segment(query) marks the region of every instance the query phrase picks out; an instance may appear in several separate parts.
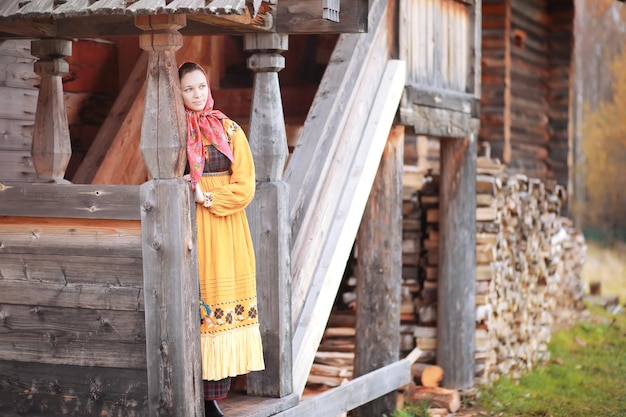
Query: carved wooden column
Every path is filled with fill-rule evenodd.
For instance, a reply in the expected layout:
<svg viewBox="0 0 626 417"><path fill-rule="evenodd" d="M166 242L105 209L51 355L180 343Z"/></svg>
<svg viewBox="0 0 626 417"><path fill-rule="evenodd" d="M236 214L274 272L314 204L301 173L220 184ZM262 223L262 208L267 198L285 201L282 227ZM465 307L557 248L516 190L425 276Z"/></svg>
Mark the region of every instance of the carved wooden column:
<svg viewBox="0 0 626 417"><path fill-rule="evenodd" d="M69 65L63 58L71 55L72 45L71 40L52 39L36 40L31 43L31 54L40 59L34 64L34 71L41 76L41 81L39 90L33 135L31 153L36 172L40 179L58 182L64 182L64 175L71 156L71 145L62 84L62 75L69 72Z"/></svg>
<svg viewBox="0 0 626 417"><path fill-rule="evenodd" d="M248 390L250 394L279 397L292 393L291 319L290 310L291 301L290 282L290 235L287 185L282 179L288 152L278 74L285 64L285 59L279 53L288 49L288 36L279 34L245 34L245 49L254 53L248 60L248 66L255 74L253 91L249 138L255 164L257 185L255 198L247 210L256 256L259 317L263 340L266 371L248 375Z"/></svg>
<svg viewBox="0 0 626 417"><path fill-rule="evenodd" d="M149 53L146 96L140 146L145 163L152 179L141 186L143 263L149 411L149 417L203 417L203 397L200 361L200 342L197 301L199 288L195 233L195 209L189 184L181 178L184 169L185 147L185 116L178 78L175 51L182 46L182 36L178 31L186 23L184 15L137 16L135 24L147 33L140 35L140 46Z"/></svg>

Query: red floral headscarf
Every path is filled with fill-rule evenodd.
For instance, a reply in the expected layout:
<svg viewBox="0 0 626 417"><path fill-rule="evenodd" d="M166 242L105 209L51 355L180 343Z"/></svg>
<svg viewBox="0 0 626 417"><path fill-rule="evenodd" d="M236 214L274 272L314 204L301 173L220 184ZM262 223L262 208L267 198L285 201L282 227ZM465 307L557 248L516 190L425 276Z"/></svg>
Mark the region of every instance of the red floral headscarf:
<svg viewBox="0 0 626 417"><path fill-rule="evenodd" d="M185 107L187 131L187 154L190 170L191 182L194 187L201 177L204 169L205 162L203 138L207 145L208 144L212 145L228 158L232 163L234 160L228 137L222 125L222 120L228 117L220 111L213 109L214 101L209 87L207 102L203 110L199 111L195 111ZM206 78L206 73L200 65L194 63L196 68L202 71Z"/></svg>

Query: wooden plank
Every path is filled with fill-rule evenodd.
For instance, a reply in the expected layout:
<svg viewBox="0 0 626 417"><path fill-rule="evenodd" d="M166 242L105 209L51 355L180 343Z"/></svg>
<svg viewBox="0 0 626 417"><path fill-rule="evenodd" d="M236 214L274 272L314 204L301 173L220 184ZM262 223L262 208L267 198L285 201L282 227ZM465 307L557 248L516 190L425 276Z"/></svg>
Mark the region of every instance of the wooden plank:
<svg viewBox="0 0 626 417"><path fill-rule="evenodd" d="M6 150L21 151L30 153L30 148L32 140L32 130L34 123L34 118L31 120L21 120L0 118L0 132L2 132L2 139L0 142L0 150ZM1 180L6 180L6 177L0 176Z"/></svg>
<svg viewBox="0 0 626 417"><path fill-rule="evenodd" d="M321 211L332 209L331 222L321 230L329 230L328 235L321 237L323 246L318 259L318 263L312 271L313 277L306 300L294 331L293 349L294 367L294 391L299 394L303 391L307 377L334 301L358 227L375 174L373 167L377 166L383 151L404 86L405 68L403 61L389 61L381 78L372 107L367 111L369 116L363 128L363 135L358 138L358 146L354 149L347 140L343 142L335 155L336 159L329 168L334 187L341 185L341 192L327 194L338 194L336 203L325 207L318 206ZM350 125L350 129L356 129L356 125Z"/></svg>
<svg viewBox="0 0 626 417"><path fill-rule="evenodd" d="M140 220L139 186L74 185L68 184L22 183L0 183L0 215L11 216L70 218L95 219Z"/></svg>
<svg viewBox="0 0 626 417"><path fill-rule="evenodd" d="M117 367L136 369L146 369L144 314L140 311L125 311L48 307L34 304L20 305L3 304L0 311L3 325L0 329L0 360L13 360L23 362L32 362L67 365L88 366ZM25 289L25 294L36 295Z"/></svg>
<svg viewBox="0 0 626 417"><path fill-rule="evenodd" d="M203 393L201 375L200 333L198 329L198 304L189 300L197 299L199 290L198 267L195 230L195 207L188 182L182 179L152 180L141 185L142 215L142 247L144 271L146 358L148 374L148 399L150 414L157 415L165 408L171 416L203 416Z"/></svg>
<svg viewBox="0 0 626 417"><path fill-rule="evenodd" d="M406 85L405 92L404 103L409 103L415 105L419 105L450 110L470 114L474 117L478 117L478 102L473 94L463 93L459 93L451 90L435 89L422 85Z"/></svg>
<svg viewBox="0 0 626 417"><path fill-rule="evenodd" d="M68 417L75 415L97 415L101 417L144 417L148 416L146 407L147 388L146 371L122 368L84 367L11 361L0 361L0 384L3 388L0 392L0 414L4 417L43 416Z"/></svg>
<svg viewBox="0 0 626 417"><path fill-rule="evenodd" d="M246 417L266 417L273 416L277 413L291 408L297 405L299 401L299 397L295 394L291 394L281 398L274 398L246 395L231 389L227 398L219 402L220 407L225 414L229 416Z"/></svg>
<svg viewBox="0 0 626 417"><path fill-rule="evenodd" d="M32 89L28 89L0 86L0 118L7 119L34 121L35 118L36 106L38 95L38 90Z"/></svg>
<svg viewBox="0 0 626 417"><path fill-rule="evenodd" d="M0 151L0 178L9 181L26 181L35 180L37 177L31 156L29 151Z"/></svg>
<svg viewBox="0 0 626 417"><path fill-rule="evenodd" d="M386 366L354 379L338 387L334 388L302 402L298 405L283 412L275 414L276 417L327 416L336 416L353 409L373 399L389 393L410 382L411 378L411 366L419 356L419 350L415 349L407 358Z"/></svg>
<svg viewBox="0 0 626 417"><path fill-rule="evenodd" d="M28 298L28 302L40 306L49 306L69 308L126 310L131 311L143 311L143 306L141 288L125 287L107 284L97 285L91 285L83 283L74 284L66 283L56 283L17 281L6 280L4 274L6 267L4 261L6 256L0 256L4 265L0 269L4 278L0 295L0 304L10 304L17 303ZM109 264L113 263L108 259Z"/></svg>
<svg viewBox="0 0 626 417"><path fill-rule="evenodd" d="M0 226L2 241L0 248L0 254L37 254L82 256L141 257L141 247L139 243L139 237L141 232L137 221L98 220L39 218L35 217L29 218L3 217Z"/></svg>
<svg viewBox="0 0 626 417"><path fill-rule="evenodd" d="M276 15L276 31L279 33L294 34L315 33L360 33L368 30L368 0L358 0L346 2L342 2L339 14L339 22L332 22L322 18L322 2L291 0L282 0L278 2L278 9Z"/></svg>
<svg viewBox="0 0 626 417"><path fill-rule="evenodd" d="M467 207L476 207L476 140L473 136L466 139L442 139L440 151L441 169L440 203L439 210L439 264L437 316L437 364L444 369L444 386L452 388L462 389L471 387L474 383L475 317L476 210L467 210Z"/></svg>
<svg viewBox="0 0 626 417"><path fill-rule="evenodd" d="M42 285L43 291L48 291L59 285L73 286L68 291L81 290L80 285L91 285L95 287L88 289L91 293L101 291L97 288L112 288L113 292L120 290L137 288L141 289L143 285L141 253L129 253L129 257L83 256L38 254L34 255L25 255L16 251L16 253L0 253L0 275L7 285ZM93 302L106 303L112 302L105 297ZM144 300L139 299L141 309ZM83 296L79 293L77 299ZM6 299L1 294L0 299ZM69 308L71 305L62 305ZM17 284L10 283L15 280ZM63 241L58 242L61 246Z"/></svg>
<svg viewBox="0 0 626 417"><path fill-rule="evenodd" d="M357 260L357 316L354 376L361 376L399 360L400 344L400 312L402 285L402 183L404 136L404 126L396 125L391 129L359 229L357 240L358 253ZM389 414L397 407L397 394L392 392L354 410L351 415L365 417Z"/></svg>

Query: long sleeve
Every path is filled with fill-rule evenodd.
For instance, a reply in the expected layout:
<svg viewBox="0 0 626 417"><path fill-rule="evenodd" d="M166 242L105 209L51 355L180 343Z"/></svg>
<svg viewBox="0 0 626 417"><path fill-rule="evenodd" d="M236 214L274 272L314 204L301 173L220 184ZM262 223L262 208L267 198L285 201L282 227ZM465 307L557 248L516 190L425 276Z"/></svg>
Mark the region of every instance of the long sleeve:
<svg viewBox="0 0 626 417"><path fill-rule="evenodd" d="M245 134L241 128L233 121L226 119L224 122L224 126L230 137L234 160L231 165L232 175L229 183L211 190L212 200L209 210L216 216L226 216L243 209L252 201L255 191L255 169L251 151Z"/></svg>

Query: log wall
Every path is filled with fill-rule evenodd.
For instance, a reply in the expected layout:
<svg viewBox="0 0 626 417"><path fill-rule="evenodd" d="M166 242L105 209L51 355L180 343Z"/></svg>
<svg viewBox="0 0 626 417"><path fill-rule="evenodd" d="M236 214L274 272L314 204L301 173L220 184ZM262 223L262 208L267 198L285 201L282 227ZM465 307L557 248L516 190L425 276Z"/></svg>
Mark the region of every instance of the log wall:
<svg viewBox="0 0 626 417"><path fill-rule="evenodd" d="M34 58L30 53L30 40L6 40L0 42L0 178L11 181L32 181L36 176L30 152L38 91L35 86L38 78L33 69Z"/></svg>
<svg viewBox="0 0 626 417"><path fill-rule="evenodd" d="M4 183L0 189L0 359L0 415L6 417L87 415L135 417L147 415L147 388L141 238L138 187L122 187L62 186L10 183Z"/></svg>
<svg viewBox="0 0 626 417"><path fill-rule="evenodd" d="M482 47L483 55L480 140L489 143L492 155L505 163L510 172L522 173L538 179L556 179L560 185L566 186L568 181L568 153L571 62L573 47L573 29L574 9L572 0L549 1L545 0L526 1L520 0L488 0L483 2L483 30Z"/></svg>

